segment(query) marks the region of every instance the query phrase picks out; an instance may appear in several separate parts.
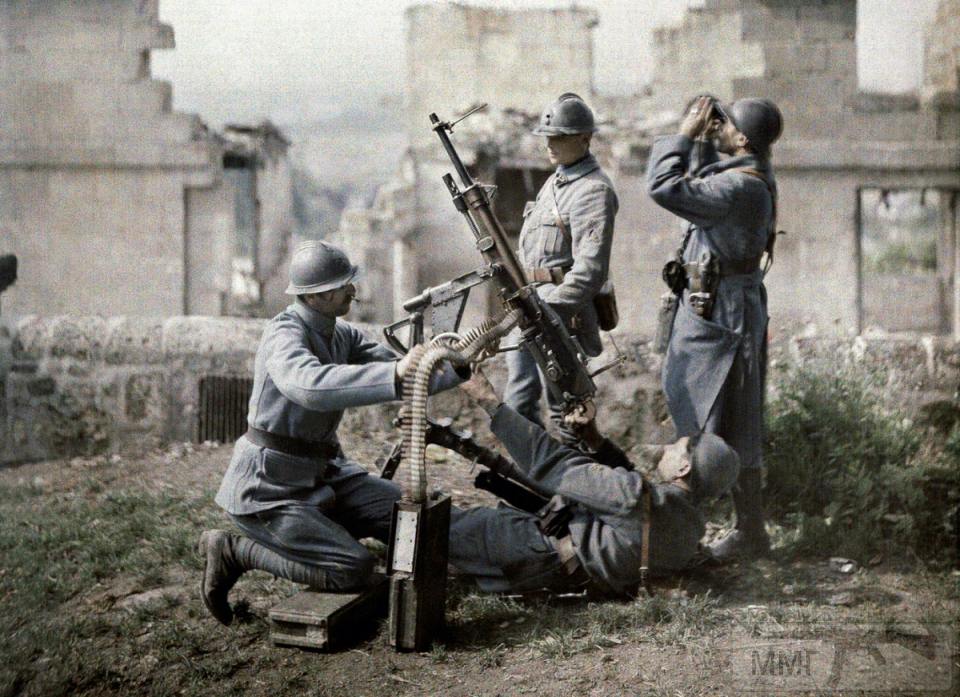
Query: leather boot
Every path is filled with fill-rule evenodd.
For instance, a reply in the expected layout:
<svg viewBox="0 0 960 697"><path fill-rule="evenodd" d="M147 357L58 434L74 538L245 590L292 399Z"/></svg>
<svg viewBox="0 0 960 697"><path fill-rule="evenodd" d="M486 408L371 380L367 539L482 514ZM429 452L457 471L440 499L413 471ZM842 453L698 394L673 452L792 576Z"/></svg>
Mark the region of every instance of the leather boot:
<svg viewBox="0 0 960 697"><path fill-rule="evenodd" d="M323 588L326 581L326 573L316 567L287 559L249 538L219 530L207 530L202 533L199 542L199 551L204 560L204 568L201 585L201 595L206 606L213 616L225 626L232 622L234 614L228 600L228 593L245 571L262 570L284 579L316 588Z"/></svg>
<svg viewBox="0 0 960 697"><path fill-rule="evenodd" d="M714 562L725 563L740 559L748 559L767 555L770 550L770 542L764 526L764 516L762 504L762 471L758 468L741 470L733 495L736 517L735 529L719 540L709 545L708 549Z"/></svg>

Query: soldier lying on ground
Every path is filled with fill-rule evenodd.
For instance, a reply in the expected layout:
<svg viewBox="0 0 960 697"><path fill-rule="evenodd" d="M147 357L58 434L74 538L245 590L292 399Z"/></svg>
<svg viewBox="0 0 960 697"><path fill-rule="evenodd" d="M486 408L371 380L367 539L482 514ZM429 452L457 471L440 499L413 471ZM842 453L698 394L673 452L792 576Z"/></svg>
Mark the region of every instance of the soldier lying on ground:
<svg viewBox="0 0 960 697"><path fill-rule="evenodd" d="M642 579L641 566L648 566L653 575L687 569L695 563L705 526L698 504L726 492L736 480L740 466L736 453L720 437L710 434L681 439L666 449L657 468L665 483L652 485L637 472L606 466L593 457L559 444L540 427L503 403L483 374L476 370L472 378L460 386L491 416L491 429L521 469L553 496L550 507L572 506L568 516L538 516L505 505L452 510L449 563L488 592L522 592L546 588L560 593L588 586L604 594L633 595ZM552 518L569 519L563 526L552 525ZM643 541L648 538L648 559L644 560ZM645 536L644 520L651 520Z"/></svg>
<svg viewBox="0 0 960 697"><path fill-rule="evenodd" d="M216 499L244 534L237 535L214 529L202 533L199 550L205 561L201 596L216 620L228 625L234 617L226 596L244 571L256 569L318 589L339 591L365 587L374 577L375 557L357 540L366 536L387 541L393 504L400 496L400 488L391 481L372 476L344 455L336 434L344 409L395 400L410 360L381 345L363 338L357 327L338 319L348 312L356 292L353 281L359 271L341 250L322 241L303 243L292 256L288 294L296 295L296 301L267 324L257 351L247 433L238 440ZM447 365L433 382L433 391L453 386L459 379Z"/></svg>

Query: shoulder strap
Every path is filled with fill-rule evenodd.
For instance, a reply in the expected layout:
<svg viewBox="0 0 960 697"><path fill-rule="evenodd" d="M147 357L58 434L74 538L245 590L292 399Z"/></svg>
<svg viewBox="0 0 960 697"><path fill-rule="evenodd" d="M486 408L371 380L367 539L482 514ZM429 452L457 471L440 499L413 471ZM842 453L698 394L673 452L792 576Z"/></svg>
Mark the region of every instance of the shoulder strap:
<svg viewBox="0 0 960 697"><path fill-rule="evenodd" d="M563 222L558 206L556 195L556 181L555 176L551 181L551 195L553 211L555 217L555 221L565 238L571 239L570 234L566 226Z"/></svg>
<svg viewBox="0 0 960 697"><path fill-rule="evenodd" d="M739 168L733 168L726 171L737 171L761 180L765 185L771 197L772 206L771 219L768 228L768 232L765 250L767 256L764 266L764 277L774 262L774 249L776 238L778 233L777 229L778 199L777 192L765 174L754 168L750 167L741 167Z"/></svg>

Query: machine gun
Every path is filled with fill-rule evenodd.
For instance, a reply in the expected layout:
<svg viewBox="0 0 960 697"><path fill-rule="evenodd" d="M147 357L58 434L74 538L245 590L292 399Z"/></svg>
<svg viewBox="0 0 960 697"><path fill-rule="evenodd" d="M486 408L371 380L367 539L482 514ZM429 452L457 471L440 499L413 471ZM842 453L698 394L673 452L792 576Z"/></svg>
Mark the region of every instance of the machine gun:
<svg viewBox="0 0 960 697"><path fill-rule="evenodd" d="M414 353L402 390L405 406L397 420L405 435L382 466L382 477L391 478L402 460L406 464L407 481L402 499L394 506L387 560L390 582L389 636L391 644L400 650L425 650L443 623L450 507L450 496L442 494L427 495L424 455L427 443L436 443L460 453L488 468L479 479L486 489L491 482L525 508L536 508L546 499L512 462L476 444L469 435L453 431L448 423L428 420L426 412L428 385L433 371L444 359L458 366L478 361L498 350L500 338L514 326L520 326L520 346L530 351L546 379L547 387L566 413L593 414L596 389L593 376L621 362L619 360L590 374L583 351L558 315L538 295L510 247L506 233L493 212L487 190L470 176L449 137L455 124L486 105L482 105L450 124L430 113L430 121L456 171L463 190L448 172L442 179L457 209L464 217L486 264L441 286L429 288L403 305L409 316L385 328L386 341L398 351ZM457 334L470 289L487 281L494 282L503 307L502 313L461 336ZM424 341L424 312L432 307L432 339ZM397 330L409 327L407 344L399 340Z"/></svg>
<svg viewBox="0 0 960 697"><path fill-rule="evenodd" d="M493 211L487 189L471 177L450 139L454 125L487 105L480 105L453 122L441 121L435 113L430 114L430 121L454 167L461 184L457 184L449 173L442 178L457 210L464 216L486 265L445 284L427 290L403 305L411 315L384 330L388 341L399 350L405 350L422 338L423 313L428 305L433 308L434 335L457 329L470 288L489 280L495 284L504 309L520 311L520 345L531 352L546 379L547 387L568 413L575 410L590 411L596 390L593 377L611 366L605 366L592 373L587 369L585 355L560 318L539 296L534 286L530 284L509 243L507 235ZM411 337L407 347L396 338L396 330L408 324Z"/></svg>

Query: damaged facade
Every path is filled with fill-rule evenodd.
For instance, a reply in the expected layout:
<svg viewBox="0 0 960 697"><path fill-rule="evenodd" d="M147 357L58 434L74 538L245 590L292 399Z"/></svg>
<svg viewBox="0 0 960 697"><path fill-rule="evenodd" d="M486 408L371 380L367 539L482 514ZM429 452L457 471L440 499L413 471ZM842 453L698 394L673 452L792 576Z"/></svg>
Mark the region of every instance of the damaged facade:
<svg viewBox="0 0 960 697"><path fill-rule="evenodd" d="M652 136L675 131L678 111L692 95L709 90L724 100L765 95L780 104L786 119L784 138L773 149L781 195L779 227L789 233L778 241L776 264L768 280L773 332L805 327L809 333L854 334L873 328L960 334L960 297L957 286L958 192L960 188L960 114L958 110L956 0L943 0L927 40L925 82L920 97L862 94L856 84L856 0L709 0L688 12L681 24L654 32L655 73L650 94L635 100L607 100L592 93L591 33L597 19L592 11L576 8L515 13L457 5L413 7L407 12L409 149L398 184L415 200L416 212L395 219L386 205L352 212L342 231L348 239L353 229L374 220L382 234L371 238L365 256L394 259L399 245L405 265L394 264L394 306L367 319L385 321L398 314L399 303L420 288L439 283L481 264L468 230L453 207L439 177L451 168L427 124L430 110L447 119L481 101L493 102L486 115L474 116L458 126L453 138L480 180L498 186L496 209L507 230L517 234L524 201L532 198L550 170L539 140L527 134L541 107L563 91L578 91L592 100L601 122L593 150L616 182L620 203L611 268L623 306L638 310L622 313L623 330L652 333L662 265L681 240L676 220L648 199L643 176ZM930 223L933 252L925 251L919 264L875 265L865 261L871 202L889 200L889 192L914 192ZM526 56L555 56L556 65L529 65ZM487 53L519 57L508 66L490 62ZM550 50L532 51L547 36L551 37Z"/></svg>
<svg viewBox="0 0 960 697"><path fill-rule="evenodd" d="M4 295L4 314L80 314L162 316L246 311L250 304L262 305L271 293L270 282L293 223L286 139L269 124L251 129L228 127L222 135L211 134L197 116L172 111L171 84L151 78L150 51L174 47L173 29L158 20L158 0L112 0L78 3L0 1L0 252L17 254L20 264L19 282ZM235 256L254 285L233 298Z"/></svg>

